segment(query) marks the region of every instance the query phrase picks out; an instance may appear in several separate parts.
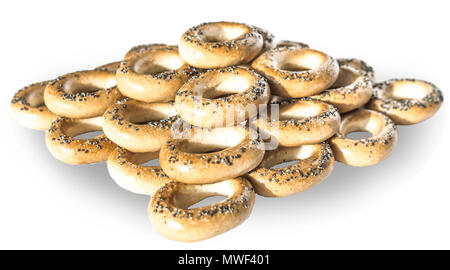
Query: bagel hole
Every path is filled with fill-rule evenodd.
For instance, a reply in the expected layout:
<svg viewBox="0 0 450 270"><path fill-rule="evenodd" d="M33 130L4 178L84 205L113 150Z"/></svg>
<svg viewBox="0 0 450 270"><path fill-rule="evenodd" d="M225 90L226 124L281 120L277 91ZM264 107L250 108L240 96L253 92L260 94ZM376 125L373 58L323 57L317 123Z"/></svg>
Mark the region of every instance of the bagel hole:
<svg viewBox="0 0 450 270"><path fill-rule="evenodd" d="M351 70L347 68L343 67L341 67L339 71L339 74L337 79L333 85L329 88L338 88L348 86L354 83L359 77L359 75Z"/></svg>
<svg viewBox="0 0 450 270"><path fill-rule="evenodd" d="M150 108L146 107L147 105L152 106L151 104L146 104L141 106L137 106L133 104L129 104L127 109L123 115L126 120L133 124L142 125L151 124L152 122L156 122L169 119L172 116L176 114L173 109L169 107L167 108L159 106L155 108Z"/></svg>
<svg viewBox="0 0 450 270"><path fill-rule="evenodd" d="M103 131L89 131L91 132L87 132L74 136L75 139L90 139L95 137L100 136L104 134Z"/></svg>
<svg viewBox="0 0 450 270"><path fill-rule="evenodd" d="M427 94L431 92L432 88L431 86L425 83L418 81L397 81L399 82L394 82L390 85L385 88L384 94L386 97L399 100L406 99L420 99L424 98Z"/></svg>
<svg viewBox="0 0 450 270"><path fill-rule="evenodd" d="M79 119L73 119L66 123L65 125L61 126L61 132L66 135L75 139L89 139L94 137L98 135L103 135L102 124L102 117L93 117L95 118Z"/></svg>
<svg viewBox="0 0 450 270"><path fill-rule="evenodd" d="M290 166L298 162L298 160L292 160L290 161L289 161L278 164L275 165L270 167L270 169L274 169L285 168Z"/></svg>
<svg viewBox="0 0 450 270"><path fill-rule="evenodd" d="M228 181L223 181L218 183L213 184L197 185L184 185L180 187L175 195L171 198L171 202L178 207L185 209L192 209L200 207L209 206L218 202L219 202L233 194L233 190L227 182Z"/></svg>
<svg viewBox="0 0 450 270"><path fill-rule="evenodd" d="M348 133L346 136L347 138L355 140L366 139L372 137L372 134L370 132L366 131L353 131L355 132Z"/></svg>
<svg viewBox="0 0 450 270"><path fill-rule="evenodd" d="M103 78L87 77L81 77L77 79L69 79L64 83L63 87L63 91L69 94L83 93L95 92L103 89L107 89L115 86L116 84L115 75L110 77Z"/></svg>
<svg viewBox="0 0 450 270"><path fill-rule="evenodd" d="M73 94L87 92L85 93L94 92L101 90L101 88L96 85L92 84L87 84L81 83L74 81L69 81L65 83L64 87L64 91L69 94Z"/></svg>
<svg viewBox="0 0 450 270"><path fill-rule="evenodd" d="M200 154L201 153L205 154L218 152L223 150L227 148L227 146L210 144L207 144L199 142L186 142L182 147L182 151L189 153L196 153Z"/></svg>
<svg viewBox="0 0 450 270"><path fill-rule="evenodd" d="M203 97L205 98L218 99L230 97L236 94L234 93L221 93L214 90L212 90L207 92L206 92Z"/></svg>
<svg viewBox="0 0 450 270"><path fill-rule="evenodd" d="M169 53L153 54L149 55L138 60L136 62L133 67L133 68L136 73L149 75L150 74L160 73L165 72L176 70L180 68L185 64L183 60L178 56L172 53L168 52Z"/></svg>
<svg viewBox="0 0 450 270"><path fill-rule="evenodd" d="M218 42L223 42L235 39L249 32L249 30L247 27L236 25L231 26L221 25L208 25L201 28L201 34L198 36L204 41L213 43Z"/></svg>
<svg viewBox="0 0 450 270"><path fill-rule="evenodd" d="M227 198L226 196L218 195L214 195L201 200L192 205L188 207L188 209L192 209L209 206L215 204L219 203Z"/></svg>
<svg viewBox="0 0 450 270"><path fill-rule="evenodd" d="M300 161L311 157L320 150L320 146L316 145L304 145L296 147L281 147L276 150L271 150L276 152L269 152L271 151L266 152L266 156L260 166L265 168L272 169L286 168ZM271 155L273 153L276 155Z"/></svg>
<svg viewBox="0 0 450 270"><path fill-rule="evenodd" d="M197 95L201 96L205 98L221 98L244 92L250 88L252 84L252 80L242 76L234 74L221 74L221 76L210 79L212 80L216 79L220 80L213 83L209 82L204 84L200 84L194 87L193 92Z"/></svg>
<svg viewBox="0 0 450 270"><path fill-rule="evenodd" d="M279 60L277 65L280 70L296 72L301 72L311 70L316 68L320 66L325 60L325 56L318 52L307 49L303 49L299 48L298 50L290 51L284 55L284 57Z"/></svg>
<svg viewBox="0 0 450 270"><path fill-rule="evenodd" d="M170 116L168 116L162 113L158 114L156 114L154 115L150 114L146 115L128 115L127 120L131 123L137 125L150 125L157 122L169 119Z"/></svg>
<svg viewBox="0 0 450 270"><path fill-rule="evenodd" d="M312 68L307 67L297 63L291 63L287 62L279 65L279 69L286 71L294 71L298 72L307 71L311 69Z"/></svg>
<svg viewBox="0 0 450 270"><path fill-rule="evenodd" d="M371 135L368 137L373 137L378 135L382 131L384 127L383 122L384 124L384 119L379 113L373 112L366 110L362 110L360 111L355 111L353 115L349 115L349 117L344 117L341 123L340 129L340 133L346 137L352 139L348 137L349 134L357 132L366 132Z"/></svg>
<svg viewBox="0 0 450 270"><path fill-rule="evenodd" d="M153 159L149 160L145 162L140 164L140 165L145 167L156 166L160 166L160 162L159 159Z"/></svg>
<svg viewBox="0 0 450 270"><path fill-rule="evenodd" d="M163 117L155 119L154 118L156 117L151 117L151 119L146 119L144 120L132 118L133 121L128 120L133 124L138 125L152 125L152 123L155 123L163 120L167 120L169 118Z"/></svg>
<svg viewBox="0 0 450 270"><path fill-rule="evenodd" d="M237 145L245 139L246 133L244 128L237 128L234 127L230 128L217 128L209 130L207 129L199 129L195 130L194 134L180 145L180 150L189 153L206 153L204 154L219 152L228 148L233 147Z"/></svg>
<svg viewBox="0 0 450 270"><path fill-rule="evenodd" d="M139 165L144 167L155 166L160 166L159 159L159 151L155 151L157 152L149 152L135 153L133 154L131 159L133 163L139 164Z"/></svg>
<svg viewBox="0 0 450 270"><path fill-rule="evenodd" d="M44 97L44 93L45 87L40 87L39 89L30 92L25 95L25 101L32 107L37 107L45 105Z"/></svg>
<svg viewBox="0 0 450 270"><path fill-rule="evenodd" d="M291 119L302 120L308 117L315 116L321 113L322 111L321 107L317 105L308 103L303 103L290 104L282 106L281 106L279 110L279 120L287 120Z"/></svg>
<svg viewBox="0 0 450 270"><path fill-rule="evenodd" d="M143 65L135 68L136 73L150 75L148 74L160 73L170 71L172 70L162 65L152 65L148 64L150 65Z"/></svg>

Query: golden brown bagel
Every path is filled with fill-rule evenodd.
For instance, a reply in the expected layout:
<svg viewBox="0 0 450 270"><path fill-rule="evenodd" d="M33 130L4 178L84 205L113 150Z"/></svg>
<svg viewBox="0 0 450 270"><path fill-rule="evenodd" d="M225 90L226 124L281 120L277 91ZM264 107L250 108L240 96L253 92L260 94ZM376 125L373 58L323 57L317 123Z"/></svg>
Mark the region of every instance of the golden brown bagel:
<svg viewBox="0 0 450 270"><path fill-rule="evenodd" d="M60 117L52 123L52 125L46 133L46 145L51 154L57 159L65 163L72 164L86 164L99 162L107 160L109 155L117 146L103 134L90 139L76 139L75 136L94 131L101 131L101 117L98 117L86 119L72 119L65 117Z"/></svg>
<svg viewBox="0 0 450 270"><path fill-rule="evenodd" d="M297 146L305 144L313 144L321 142L328 139L336 133L339 127L340 119L340 115L335 107L324 102L307 98L284 100L269 105L271 106L278 105L279 113L278 119L272 119L269 115L265 116L260 115L257 119L253 120L252 124L258 127L259 131L263 133L272 136L277 140L279 145L288 147ZM272 106L269 110L275 110Z"/></svg>
<svg viewBox="0 0 450 270"><path fill-rule="evenodd" d="M146 52L149 50L157 48L163 48L169 46L165 44L154 43L156 44L148 44L138 45L131 48L126 54L124 58L125 59L127 59L139 54ZM176 47L178 46L174 46L172 47Z"/></svg>
<svg viewBox="0 0 450 270"><path fill-rule="evenodd" d="M176 91L187 81L189 77L196 73L197 69L189 66L182 60L178 53L177 46L154 46L141 53L138 53L122 61L120 66L116 73L117 85L121 93L126 96L134 99L146 102L165 102L174 100Z"/></svg>
<svg viewBox="0 0 450 270"><path fill-rule="evenodd" d="M193 66L200 68L216 68L249 63L252 59L256 57L263 47L264 41L260 30L246 24L231 22L212 22L201 24L191 28L184 33L180 39L179 44L179 49L181 57L188 63Z"/></svg>
<svg viewBox="0 0 450 270"><path fill-rule="evenodd" d="M40 130L45 130L49 128L52 122L58 118L58 116L50 111L48 109L44 102L44 91L48 81L45 81L32 84L21 89L16 92L10 103L10 109L15 120L21 125L28 128Z"/></svg>
<svg viewBox="0 0 450 270"><path fill-rule="evenodd" d="M339 68L336 60L322 52L307 48L295 47L281 47L270 50L262 54L252 63L252 67L267 78L270 84L272 93L280 96L294 98L310 96L320 92L331 86L336 80L338 76Z"/></svg>
<svg viewBox="0 0 450 270"><path fill-rule="evenodd" d="M337 60L340 66L349 66L359 70L362 72L364 76L368 77L372 82L372 84L376 84L376 80L375 73L373 67L368 64L364 61L359 59L353 58L339 58Z"/></svg>
<svg viewBox="0 0 450 270"><path fill-rule="evenodd" d="M156 231L165 237L174 240L186 242L193 242L207 239L228 231L242 223L250 214L253 208L255 195L253 188L249 182L243 178L236 178L212 184L198 185L189 185L182 183L173 181L160 188L151 199L148 209L149 218ZM225 196L228 198L220 202L207 206L189 209L190 206L206 198L219 195Z"/></svg>
<svg viewBox="0 0 450 270"><path fill-rule="evenodd" d="M152 196L156 191L171 180L162 170L159 166L145 166L139 165L150 160L157 159L160 153L158 152L134 153L118 146L109 156L107 163L108 171L110 175L119 186L129 191L134 193L148 195Z"/></svg>
<svg viewBox="0 0 450 270"><path fill-rule="evenodd" d="M80 71L64 75L56 79L49 82L46 87L44 94L45 103L51 112L56 114L72 118L90 118L102 115L109 106L122 96L115 86L116 82L114 73L102 70L91 70L89 71Z"/></svg>
<svg viewBox="0 0 450 270"><path fill-rule="evenodd" d="M172 103L147 103L126 98L111 106L105 113L103 117L103 129L106 136L118 145L133 152L149 152L158 151L163 144L168 140L171 134L171 128L173 124L177 119L175 108Z"/></svg>
<svg viewBox="0 0 450 270"><path fill-rule="evenodd" d="M282 40L277 42L275 47L277 48L284 47L294 47L305 48L309 48L309 45L305 43L301 42L294 41L288 40Z"/></svg>
<svg viewBox="0 0 450 270"><path fill-rule="evenodd" d="M280 147L274 150L266 151L264 158L260 165L246 176L251 182L257 194L267 197L276 197L287 196L304 191L319 183L332 173L334 165L334 157L331 149L327 141L319 144L296 146L298 147ZM278 168L273 168L274 166L287 162L296 160L297 162L286 167Z"/></svg>
<svg viewBox="0 0 450 270"><path fill-rule="evenodd" d="M183 183L192 184L204 184L217 182L226 179L234 178L244 174L253 169L260 163L264 155L264 144L260 137L251 129L240 126L210 129L193 128L188 139L172 139L162 146L159 158L161 166L166 174L171 178Z"/></svg>
<svg viewBox="0 0 450 270"><path fill-rule="evenodd" d="M96 67L95 70L101 71L105 71L114 73L115 74L120 65L120 61L117 61L109 63Z"/></svg>
<svg viewBox="0 0 450 270"><path fill-rule="evenodd" d="M367 105L367 108L381 112L387 115L398 125L409 125L419 123L433 116L443 103L443 95L440 89L433 84L425 81L413 79L392 79L376 84L374 87L373 97Z"/></svg>
<svg viewBox="0 0 450 270"><path fill-rule="evenodd" d="M339 131L334 137L329 140L331 146L335 155L336 160L352 166L368 166L373 165L387 158L394 148L397 142L398 134L397 127L390 118L383 114L375 111L364 109L359 109L345 115L342 119ZM370 138L356 139L351 139L346 137L348 134L357 131L366 131L372 134Z"/></svg>
<svg viewBox="0 0 450 270"><path fill-rule="evenodd" d="M267 104L270 96L270 91L269 86L265 78L249 68L245 67L230 67L226 68L210 70L190 80L180 88L176 95L175 104L177 111L182 119L193 125L201 127L217 127L230 126L246 120L257 114L259 104Z"/></svg>
<svg viewBox="0 0 450 270"><path fill-rule="evenodd" d="M336 81L330 88L318 94L310 97L332 104L338 109L339 113L344 113L361 107L369 101L372 95L372 82L368 77L364 76L362 72L352 67L342 65L340 67L338 79Z"/></svg>

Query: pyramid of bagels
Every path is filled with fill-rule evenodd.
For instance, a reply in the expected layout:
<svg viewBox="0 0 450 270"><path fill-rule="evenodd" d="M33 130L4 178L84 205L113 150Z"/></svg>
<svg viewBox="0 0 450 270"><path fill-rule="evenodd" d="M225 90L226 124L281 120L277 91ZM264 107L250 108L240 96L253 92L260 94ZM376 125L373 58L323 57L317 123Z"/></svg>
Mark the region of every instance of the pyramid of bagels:
<svg viewBox="0 0 450 270"><path fill-rule="evenodd" d="M173 240L189 242L207 239L228 231L245 221L253 209L256 194L267 197L290 196L308 189L321 182L332 173L335 161L352 166L370 166L388 158L398 140L397 125L409 125L419 123L433 116L443 103L443 93L432 83L415 79L393 79L377 83L373 68L362 60L351 58L336 59L301 42L276 40L270 32L256 26L233 22L211 22L192 27L181 36L178 46L159 44L140 45L130 49L120 61L109 63L90 70L78 71L24 87L15 94L10 103L12 114L19 124L32 129L45 130L47 149L56 159L69 164L85 164L106 162L110 176L119 186L131 192L151 196L148 208L148 216L155 230L163 236ZM224 196L225 200L206 206L190 207L211 196ZM75 137L92 131L103 131L101 135L86 139ZM351 138L347 135L354 132L368 132L371 136L364 138ZM157 159L161 166L148 166L143 163Z"/></svg>

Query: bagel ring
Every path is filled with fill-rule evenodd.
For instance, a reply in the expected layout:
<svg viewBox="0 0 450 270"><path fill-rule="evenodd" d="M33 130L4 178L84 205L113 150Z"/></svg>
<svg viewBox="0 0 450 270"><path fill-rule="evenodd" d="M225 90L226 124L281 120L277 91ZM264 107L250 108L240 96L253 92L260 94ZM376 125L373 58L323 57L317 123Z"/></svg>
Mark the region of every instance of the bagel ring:
<svg viewBox="0 0 450 270"><path fill-rule="evenodd" d="M291 147L306 144L315 144L326 140L334 135L338 131L340 120L340 116L336 108L328 103L308 98L300 98L302 99L283 100L269 105L279 105L279 120L261 116L251 122L260 132L274 137L280 146ZM270 107L269 110L274 108Z"/></svg>
<svg viewBox="0 0 450 270"><path fill-rule="evenodd" d="M367 105L367 108L381 112L387 115L398 125L409 125L419 123L433 116L443 103L443 95L440 89L433 84L422 80L410 79L392 79L375 85L372 98Z"/></svg>
<svg viewBox="0 0 450 270"><path fill-rule="evenodd" d="M121 93L126 96L134 99L146 102L165 102L173 100L178 89L187 81L190 76L194 75L198 70L187 65L180 57L176 46L154 46L144 52L136 54L122 61L120 66L116 73L117 85Z"/></svg>
<svg viewBox="0 0 450 270"><path fill-rule="evenodd" d="M375 73L373 67L368 64L364 61L359 59L353 58L339 58L337 60L340 66L349 66L359 70L362 72L364 76L368 77L372 82L372 84L376 84L376 78Z"/></svg>
<svg viewBox="0 0 450 270"><path fill-rule="evenodd" d="M329 141L335 155L336 160L351 166L368 166L373 165L387 158L394 148L398 139L398 134L397 127L391 119L382 113L365 109L359 109L345 115L342 120L338 133L332 138ZM372 134L370 138L356 139L346 138L347 134L357 131L366 131Z"/></svg>
<svg viewBox="0 0 450 270"><path fill-rule="evenodd" d="M118 100L122 96L115 86L116 82L114 73L100 70L91 70L89 71L80 71L64 75L48 83L44 92L44 98L46 106L54 113L63 116L73 118L90 118L102 115L109 106Z"/></svg>
<svg viewBox="0 0 450 270"><path fill-rule="evenodd" d="M261 31L249 25L240 23L230 22L212 22L198 25L191 28L184 33L180 39L179 44L179 49L181 57L188 63L193 66L200 68L216 68L249 63L254 58L261 52L264 42Z"/></svg>
<svg viewBox="0 0 450 270"><path fill-rule="evenodd" d="M263 45L262 50L258 53L260 54L275 47L276 46L276 42L275 37L272 33L267 30L260 27L255 26L251 26L255 28L258 33L262 36L263 40Z"/></svg>
<svg viewBox="0 0 450 270"><path fill-rule="evenodd" d="M16 92L10 103L10 107L13 116L16 121L23 126L32 129L41 130L45 130L50 127L52 122L56 120L59 116L51 112L44 103L44 91L48 81L45 81L32 84L23 88Z"/></svg>
<svg viewBox="0 0 450 270"><path fill-rule="evenodd" d="M122 61L117 61L109 63L96 67L94 70L103 71L111 72L115 74L120 65L120 62Z"/></svg>
<svg viewBox="0 0 450 270"><path fill-rule="evenodd" d="M156 231L165 237L174 240L186 242L193 242L207 239L228 231L242 223L250 214L253 208L255 197L254 190L250 183L245 179L240 177L234 179L226 180L218 183L201 185L190 185L174 181L167 184L158 190L152 198L149 204L148 211L149 218ZM207 206L189 209L190 206L206 198L219 195L226 196L226 200Z"/></svg>
<svg viewBox="0 0 450 270"><path fill-rule="evenodd" d="M288 40L282 40L277 42L275 47L277 48L284 47L294 47L305 48L309 48L309 45L305 43L301 42L294 41Z"/></svg>
<svg viewBox="0 0 450 270"><path fill-rule="evenodd" d="M65 117L60 117L54 121L46 133L46 145L51 154L57 159L65 163L72 164L87 164L99 162L107 160L109 155L117 146L103 134L89 139L76 139L75 136L89 132L102 130L101 125L101 117L90 118L86 119L73 119Z"/></svg>
<svg viewBox="0 0 450 270"><path fill-rule="evenodd" d="M304 191L324 180L332 172L334 165L334 156L332 150L327 142L323 142L319 144L307 145L303 145L296 147L280 147L274 150L266 151L264 158L260 165L246 176L251 182L257 194L267 197L276 197L287 196ZM297 162L286 167L280 168L271 168L276 165L293 160L297 160Z"/></svg>
<svg viewBox="0 0 450 270"><path fill-rule="evenodd" d="M151 152L158 151L163 144L171 137L171 128L173 124L177 119L175 108L172 103L147 103L126 98L120 101L108 108L103 117L103 129L106 136L118 145L133 152Z"/></svg>
<svg viewBox="0 0 450 270"><path fill-rule="evenodd" d="M337 108L340 113L345 113L361 107L369 101L372 95L372 82L368 77L364 76L362 72L350 66L340 66L339 74L338 78L331 88L311 97L331 104Z"/></svg>
<svg viewBox="0 0 450 270"><path fill-rule="evenodd" d="M165 44L156 43L154 44L148 44L138 45L131 48L126 54L124 58L125 59L127 59L139 54L141 54L153 49L158 48L163 48L168 46ZM176 47L178 46L173 46Z"/></svg>
<svg viewBox="0 0 450 270"><path fill-rule="evenodd" d="M176 109L182 119L193 125L201 127L220 127L233 125L246 120L256 115L260 104L267 104L270 96L270 88L265 78L250 68L240 66L209 70L190 80L180 88L176 95L175 102Z"/></svg>
<svg viewBox="0 0 450 270"><path fill-rule="evenodd" d="M109 156L107 163L108 171L110 175L119 186L129 191L134 193L148 195L152 196L156 191L171 180L162 170L159 166L145 166L139 165L150 160L157 159L160 153L158 152L134 153L118 146Z"/></svg>
<svg viewBox="0 0 450 270"><path fill-rule="evenodd" d="M307 48L295 47L279 47L265 52L252 62L252 67L268 79L272 93L280 96L294 98L310 96L320 92L328 88L336 81L339 71L339 67L336 60L322 52Z"/></svg>
<svg viewBox="0 0 450 270"><path fill-rule="evenodd" d="M242 175L257 167L263 158L264 154L264 145L262 139L253 130L239 125L231 127L211 129L194 128L190 130L190 137L183 139L171 139L161 147L159 159L160 165L166 174L171 178L177 181L189 184L205 184L217 182L226 179L234 178Z"/></svg>

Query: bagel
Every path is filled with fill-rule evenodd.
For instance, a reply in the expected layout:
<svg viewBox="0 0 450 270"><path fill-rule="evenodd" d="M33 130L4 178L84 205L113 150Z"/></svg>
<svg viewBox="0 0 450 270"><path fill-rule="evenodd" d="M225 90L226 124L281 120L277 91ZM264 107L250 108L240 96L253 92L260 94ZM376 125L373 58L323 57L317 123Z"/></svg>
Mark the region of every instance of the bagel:
<svg viewBox="0 0 450 270"><path fill-rule="evenodd" d="M109 155L117 146L103 134L89 139L76 139L75 136L94 131L101 131L101 117L90 118L86 119L73 119L65 117L60 117L54 121L46 133L46 145L51 154L57 159L65 163L72 164L87 164L99 162L107 160Z"/></svg>
<svg viewBox="0 0 450 270"><path fill-rule="evenodd" d="M107 167L110 175L119 186L129 191L134 193L148 195L152 196L156 191L171 180L162 170L159 166L145 166L139 165L150 160L157 159L159 155L159 152L136 153L131 152L118 146L114 151L111 152L107 161Z"/></svg>
<svg viewBox="0 0 450 270"><path fill-rule="evenodd" d="M375 73L373 67L368 64L364 61L359 59L353 58L339 58L337 60L340 66L349 66L359 70L362 72L364 76L368 77L372 82L372 84L376 84L376 78Z"/></svg>
<svg viewBox="0 0 450 270"><path fill-rule="evenodd" d="M276 42L275 37L272 33L267 30L260 27L254 26L251 27L255 28L258 33L262 36L263 40L263 43L262 50L258 53L262 53L275 47L276 46Z"/></svg>
<svg viewBox="0 0 450 270"><path fill-rule="evenodd" d="M250 183L245 178L236 178L212 184L198 185L189 185L174 181L167 184L158 190L152 198L149 204L148 213L151 223L157 232L163 236L169 239L186 242L191 242L203 240L210 238L225 232L237 226L247 219L253 209L255 197L254 190ZM206 198L219 195L226 196L226 200L207 206L189 209L190 206Z"/></svg>
<svg viewBox="0 0 450 270"><path fill-rule="evenodd" d="M227 68L209 70L190 80L180 88L176 95L175 104L177 111L182 119L193 125L201 127L220 127L233 125L246 120L257 114L259 104L267 104L270 96L270 88L265 78L250 68L244 67L229 67Z"/></svg>
<svg viewBox="0 0 450 270"><path fill-rule="evenodd" d="M254 58L261 52L265 42L261 33L261 29L257 29L252 26L246 24L231 22L211 22L192 27L183 34L179 42L179 49L181 57L188 63L193 66L200 68L216 68L249 63Z"/></svg>
<svg viewBox="0 0 450 270"><path fill-rule="evenodd" d="M301 42L294 41L288 40L280 40L282 41L278 41L275 46L276 48L287 47L294 47L305 48L309 48L309 45L305 43Z"/></svg>
<svg viewBox="0 0 450 270"><path fill-rule="evenodd" d="M118 145L133 152L151 152L158 151L163 144L170 138L172 125L178 119L173 104L169 103L147 103L126 98L111 106L105 113L103 117L103 129L106 136Z"/></svg>
<svg viewBox="0 0 450 270"><path fill-rule="evenodd" d="M116 75L117 81L117 85L121 93L126 96L134 99L146 102L165 102L173 100L178 89L187 81L190 76L194 75L198 70L187 65L180 57L176 46L156 46L150 48L144 52L136 54L122 61Z"/></svg>
<svg viewBox="0 0 450 270"><path fill-rule="evenodd" d="M340 115L335 107L324 102L307 98L300 98L302 99L283 100L276 103L272 103L269 110L275 109L271 106L278 105L279 113L278 119L270 119L266 116L260 115L260 117L253 120L252 124L262 133L275 138L280 146L291 147L306 144L315 144L326 140L334 135L338 131L340 120Z"/></svg>
<svg viewBox="0 0 450 270"><path fill-rule="evenodd" d="M103 115L105 111L110 105L114 103L122 96L115 86L116 82L114 73L102 70L92 70L90 71L80 71L68 74L51 81L48 83L44 92L44 100L49 110L56 114L71 118L90 118Z"/></svg>
<svg viewBox="0 0 450 270"><path fill-rule="evenodd" d="M439 109L443 102L443 95L440 89L433 84L422 80L410 79L392 79L376 84L374 87L373 97L367 105L367 108L381 112L387 115L398 125L409 125L419 123L433 116Z"/></svg>
<svg viewBox="0 0 450 270"><path fill-rule="evenodd" d="M154 44L148 44L138 45L131 48L126 54L124 58L125 59L127 59L139 54L146 52L153 49L160 48L164 48L168 46L169 45L156 43ZM176 47L175 45L174 47Z"/></svg>
<svg viewBox="0 0 450 270"><path fill-rule="evenodd" d="M339 71L339 67L336 60L322 52L307 48L297 47L280 47L267 51L254 60L251 66L260 73L265 76L268 80L273 94L285 97L294 98L310 96L320 92L328 88L336 81Z"/></svg>
<svg viewBox="0 0 450 270"><path fill-rule="evenodd" d="M222 128L208 129L194 128L190 130L190 137L179 139L171 139L161 147L159 159L160 165L166 174L171 178L180 182L191 184L204 184L217 182L222 180L234 178L243 175L258 166L264 155L264 145L262 139L253 130L240 126Z"/></svg>
<svg viewBox="0 0 450 270"><path fill-rule="evenodd" d="M44 91L48 81L45 81L32 84L21 89L15 93L10 103L10 109L15 120L21 125L30 129L45 130L49 128L52 122L56 120L59 116L49 111L44 102Z"/></svg>
<svg viewBox="0 0 450 270"><path fill-rule="evenodd" d="M337 108L340 113L345 113L363 106L369 101L372 95L372 82L368 77L364 76L362 72L350 66L340 66L339 74L338 78L331 88L311 97L331 104Z"/></svg>
<svg viewBox="0 0 450 270"><path fill-rule="evenodd" d="M338 133L332 138L329 141L335 155L336 160L351 166L368 166L373 165L387 158L394 148L398 139L398 134L397 127L391 119L382 113L365 109L359 109L345 115L342 119ZM346 137L348 134L357 131L366 131L370 133L372 137L360 139L351 139Z"/></svg>
<svg viewBox="0 0 450 270"><path fill-rule="evenodd" d="M111 72L115 74L120 65L120 61L116 61L114 62L108 63L97 67L93 70L104 71Z"/></svg>
<svg viewBox="0 0 450 270"><path fill-rule="evenodd" d="M259 166L248 174L247 177L251 182L257 194L267 197L276 197L287 196L304 191L319 183L332 173L334 165L334 155L327 141L319 144L296 146L298 147L280 147L274 150L266 151L264 158ZM272 168L276 165L294 160L298 161L286 167L280 168Z"/></svg>

